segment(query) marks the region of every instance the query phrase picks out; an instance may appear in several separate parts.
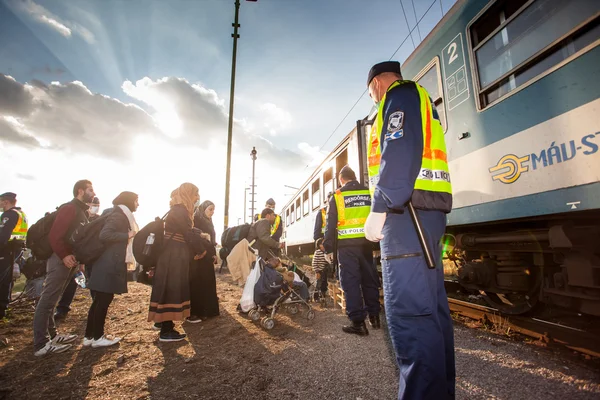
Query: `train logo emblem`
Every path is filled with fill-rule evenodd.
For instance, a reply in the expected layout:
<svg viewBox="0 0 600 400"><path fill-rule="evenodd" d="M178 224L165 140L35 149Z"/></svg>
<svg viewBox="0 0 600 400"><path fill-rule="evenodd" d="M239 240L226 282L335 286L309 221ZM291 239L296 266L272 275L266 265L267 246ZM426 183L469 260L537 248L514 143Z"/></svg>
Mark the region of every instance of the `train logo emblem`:
<svg viewBox="0 0 600 400"><path fill-rule="evenodd" d="M512 154L510 154L502 157L495 166L489 168L489 171L492 175L492 180L498 180L503 183L508 184L512 183L519 179L522 173L529 171L529 166L523 164L529 161L530 156L518 157Z"/></svg>

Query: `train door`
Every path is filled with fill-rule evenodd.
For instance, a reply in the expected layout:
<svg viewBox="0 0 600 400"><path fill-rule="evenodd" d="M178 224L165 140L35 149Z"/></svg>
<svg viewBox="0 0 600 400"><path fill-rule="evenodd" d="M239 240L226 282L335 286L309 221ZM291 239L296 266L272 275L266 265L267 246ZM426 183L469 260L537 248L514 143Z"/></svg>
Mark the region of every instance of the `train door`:
<svg viewBox="0 0 600 400"><path fill-rule="evenodd" d="M370 133L375 120L376 114L372 114L370 118L368 116L363 119L356 122L357 130L358 159L359 161L359 171L358 176L361 184L368 185L369 179L368 180L367 147L369 141Z"/></svg>

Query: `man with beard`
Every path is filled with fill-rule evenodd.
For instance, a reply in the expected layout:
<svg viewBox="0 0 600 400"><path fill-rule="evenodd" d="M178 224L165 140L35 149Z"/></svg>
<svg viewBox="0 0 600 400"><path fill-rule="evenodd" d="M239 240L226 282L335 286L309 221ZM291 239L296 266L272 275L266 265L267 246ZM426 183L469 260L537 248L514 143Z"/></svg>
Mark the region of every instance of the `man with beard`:
<svg viewBox="0 0 600 400"><path fill-rule="evenodd" d="M88 222L87 212L89 207L87 204L91 202L95 195L91 181L81 180L76 183L73 190L74 200L60 207L48 236L53 253L47 262L47 271L41 296L36 307L33 325L34 335L34 356L42 356L53 353L62 353L71 347L71 343L77 339L77 335L62 335L57 333L54 317L55 308L61 296L68 284L73 278L76 271L85 267L78 263L67 240L78 227Z"/></svg>
<svg viewBox="0 0 600 400"><path fill-rule="evenodd" d="M56 312L54 316L55 322L65 319L71 309L71 304L73 300L78 286L75 279L71 279L63 293L56 309ZM99 209L100 207L100 203L98 197L94 197L91 203L86 204L89 206L88 212L88 221L91 222L100 217ZM91 275L91 266L87 267L85 273L86 279L89 279Z"/></svg>

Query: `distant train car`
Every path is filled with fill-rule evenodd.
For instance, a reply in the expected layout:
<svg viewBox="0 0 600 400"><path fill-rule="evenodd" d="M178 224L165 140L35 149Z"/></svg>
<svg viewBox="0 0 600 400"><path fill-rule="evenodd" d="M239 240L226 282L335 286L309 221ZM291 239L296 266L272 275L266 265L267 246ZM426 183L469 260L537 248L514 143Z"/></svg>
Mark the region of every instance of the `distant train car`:
<svg viewBox="0 0 600 400"><path fill-rule="evenodd" d="M600 315L600 96L600 0L459 0L402 66L403 76L418 82L427 89L438 111L445 133L454 197L453 211L448 215L446 256L457 265L457 279L465 288L480 291L489 303L506 313L517 314L528 312L539 303L553 304L587 314ZM293 200L284 207L286 218L285 235L289 253L312 252L312 232L315 214L327 193L336 187L335 176L346 160L365 177L364 147L374 115L368 115L337 147L304 185Z"/></svg>

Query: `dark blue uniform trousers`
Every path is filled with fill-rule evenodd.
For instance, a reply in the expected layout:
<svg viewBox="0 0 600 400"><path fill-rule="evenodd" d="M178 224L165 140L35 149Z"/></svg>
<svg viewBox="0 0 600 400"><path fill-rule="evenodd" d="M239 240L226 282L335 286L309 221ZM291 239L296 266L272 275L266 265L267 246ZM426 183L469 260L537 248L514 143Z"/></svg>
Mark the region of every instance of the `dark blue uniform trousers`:
<svg viewBox="0 0 600 400"><path fill-rule="evenodd" d="M370 246L338 247L338 256L340 281L346 300L346 314L351 321L358 322L364 321L368 315L378 315L380 311L379 292L379 278L376 270L373 264L372 250Z"/></svg>
<svg viewBox="0 0 600 400"><path fill-rule="evenodd" d="M0 317L3 317L6 311L11 300L11 295L13 271L13 259L12 254L9 253L5 254L0 254Z"/></svg>
<svg viewBox="0 0 600 400"><path fill-rule="evenodd" d="M399 391L398 399L453 399L455 391L455 366L453 328L444 283L441 256L441 241L446 225L445 213L435 211L418 211L419 216L429 248L437 265L435 269L428 268L412 221L408 212L401 214L388 214L382 233L384 237L381 242L384 296L387 322L400 371Z"/></svg>

